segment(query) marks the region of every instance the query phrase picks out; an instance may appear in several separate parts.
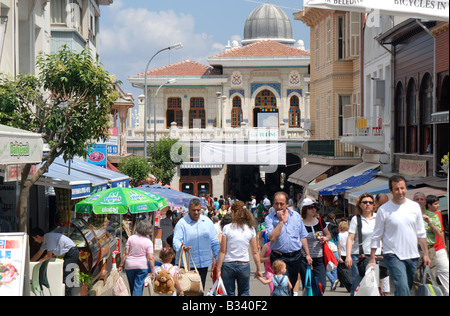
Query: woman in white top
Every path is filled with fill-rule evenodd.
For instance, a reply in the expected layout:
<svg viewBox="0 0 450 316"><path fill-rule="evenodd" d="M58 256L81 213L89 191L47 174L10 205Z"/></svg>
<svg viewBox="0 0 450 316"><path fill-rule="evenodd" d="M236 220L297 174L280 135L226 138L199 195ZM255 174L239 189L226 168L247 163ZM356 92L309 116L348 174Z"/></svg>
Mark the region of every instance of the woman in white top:
<svg viewBox="0 0 450 316"><path fill-rule="evenodd" d="M370 258L370 250L371 239L375 226L376 215L374 212L374 196L370 193L363 193L358 198L356 202L356 215L351 219L346 247L346 257L345 261L346 267L352 270L352 288L351 295L353 296L355 290L362 280L362 276L360 276L357 265L358 260L362 260L365 258ZM359 245L358 224L357 216L360 216L362 225L361 230L363 254L360 255ZM377 249L377 255L381 255L381 249Z"/></svg>
<svg viewBox="0 0 450 316"><path fill-rule="evenodd" d="M232 214L232 223L223 227L221 245L217 262L216 264L218 277L222 277L226 291L229 296L236 296L236 284L237 282L239 296L249 296L249 281L250 277L249 248L250 247L257 270L255 274L255 278L262 277L259 253L256 237L254 217L241 201L237 201L231 206Z"/></svg>

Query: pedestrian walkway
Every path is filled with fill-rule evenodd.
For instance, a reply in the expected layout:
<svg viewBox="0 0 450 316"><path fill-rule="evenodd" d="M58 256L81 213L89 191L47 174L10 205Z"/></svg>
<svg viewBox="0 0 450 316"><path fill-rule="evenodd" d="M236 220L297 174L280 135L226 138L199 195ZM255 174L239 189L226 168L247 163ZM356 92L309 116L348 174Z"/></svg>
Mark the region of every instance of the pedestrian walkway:
<svg viewBox="0 0 450 316"><path fill-rule="evenodd" d="M251 267L250 290L250 296L270 296L269 286L263 284L259 281L253 277L256 270L255 264L251 260ZM324 296L350 296L350 293L347 292L345 288L337 287L335 291L330 291L331 285L327 279L327 289ZM210 276L211 274L209 271L208 275L205 288L205 293L207 293L211 288L213 284ZM105 292L100 296L113 296L112 289ZM122 272L122 277L127 285L128 287L128 282L126 278L126 273ZM150 296L147 288L145 288L142 296ZM301 296L301 290L299 294ZM154 295L157 296L157 294Z"/></svg>

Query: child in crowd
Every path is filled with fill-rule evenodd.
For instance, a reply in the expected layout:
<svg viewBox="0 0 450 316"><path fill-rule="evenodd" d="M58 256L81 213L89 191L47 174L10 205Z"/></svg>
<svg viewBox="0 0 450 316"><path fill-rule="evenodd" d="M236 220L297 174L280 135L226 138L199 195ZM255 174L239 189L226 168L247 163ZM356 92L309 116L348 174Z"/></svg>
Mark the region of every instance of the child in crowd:
<svg viewBox="0 0 450 316"><path fill-rule="evenodd" d="M183 290L182 290L177 277L179 273L179 270L177 266L172 265L172 261L175 256L175 251L171 248L162 248L159 255L162 263L162 265L158 267L155 267L155 276L162 269L169 272L172 276L172 279L174 283L175 289L174 293L170 295L171 296L183 296L184 294ZM162 295L160 296L169 296L169 295L160 294Z"/></svg>
<svg viewBox="0 0 450 316"><path fill-rule="evenodd" d="M273 284L273 289L272 296L289 296L289 292L292 288L292 285L289 280L286 274L287 269L286 268L286 263L281 260L274 260L272 267L275 275L268 279L265 279L259 276L258 278L262 283L266 285L272 282Z"/></svg>

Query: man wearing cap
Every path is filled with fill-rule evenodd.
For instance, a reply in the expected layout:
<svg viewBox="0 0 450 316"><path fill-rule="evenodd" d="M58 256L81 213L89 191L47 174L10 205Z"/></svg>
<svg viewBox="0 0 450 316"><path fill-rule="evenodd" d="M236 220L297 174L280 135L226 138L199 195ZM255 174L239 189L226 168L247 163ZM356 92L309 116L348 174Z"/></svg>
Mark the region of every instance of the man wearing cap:
<svg viewBox="0 0 450 316"><path fill-rule="evenodd" d="M299 213L287 208L288 195L284 192L278 192L274 194L273 205L275 211L268 214L265 220L266 233L270 242L271 252L270 258L271 264L276 260L281 260L286 263L287 273L290 282L293 286L297 282L301 259L302 254L301 249L303 248L306 255L306 260L310 265L313 259L310 257L308 245L306 240L307 232Z"/></svg>

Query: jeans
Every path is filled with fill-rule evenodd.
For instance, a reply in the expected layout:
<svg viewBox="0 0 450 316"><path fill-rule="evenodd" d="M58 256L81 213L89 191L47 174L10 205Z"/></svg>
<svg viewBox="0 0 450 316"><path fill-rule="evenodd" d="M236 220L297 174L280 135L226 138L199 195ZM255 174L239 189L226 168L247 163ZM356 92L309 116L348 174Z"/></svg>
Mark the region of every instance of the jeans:
<svg viewBox="0 0 450 316"><path fill-rule="evenodd" d="M333 285L337 280L338 279L337 274L337 267L336 269L330 272L326 272L326 274L331 284L331 288ZM338 255L339 253L337 252L335 252L333 253L338 263L339 263L339 259Z"/></svg>
<svg viewBox="0 0 450 316"><path fill-rule="evenodd" d="M238 293L239 296L249 296L249 292L250 284L249 286L250 272L250 263L230 263L224 262L222 266L222 271L221 276L228 296L236 296L236 283L237 281Z"/></svg>
<svg viewBox="0 0 450 316"><path fill-rule="evenodd" d="M323 293L325 293L327 280L326 279L326 268L324 262L324 258L322 257L318 257L320 258L312 258L313 260L311 275L312 278L318 277L319 281L322 285L322 289ZM305 287L305 280L307 268L308 264L305 256L302 256L300 264L300 270L299 270L301 277L303 288Z"/></svg>
<svg viewBox="0 0 450 316"><path fill-rule="evenodd" d="M352 275L352 281L351 296L354 296L354 293L356 289L359 285L363 277L360 276L359 271L357 267L357 265L359 254L353 254L351 255L352 261L351 273Z"/></svg>
<svg viewBox="0 0 450 316"><path fill-rule="evenodd" d="M384 261L389 271L390 276L392 279L395 286L395 296L410 296L410 292L412 287L417 268L418 258L405 260L401 260L395 255L390 253L388 254L384 254Z"/></svg>
<svg viewBox="0 0 450 316"><path fill-rule="evenodd" d="M130 270L125 270L129 284L131 295L132 296L142 296L143 292L144 284L145 280L148 275L148 269L128 269Z"/></svg>

